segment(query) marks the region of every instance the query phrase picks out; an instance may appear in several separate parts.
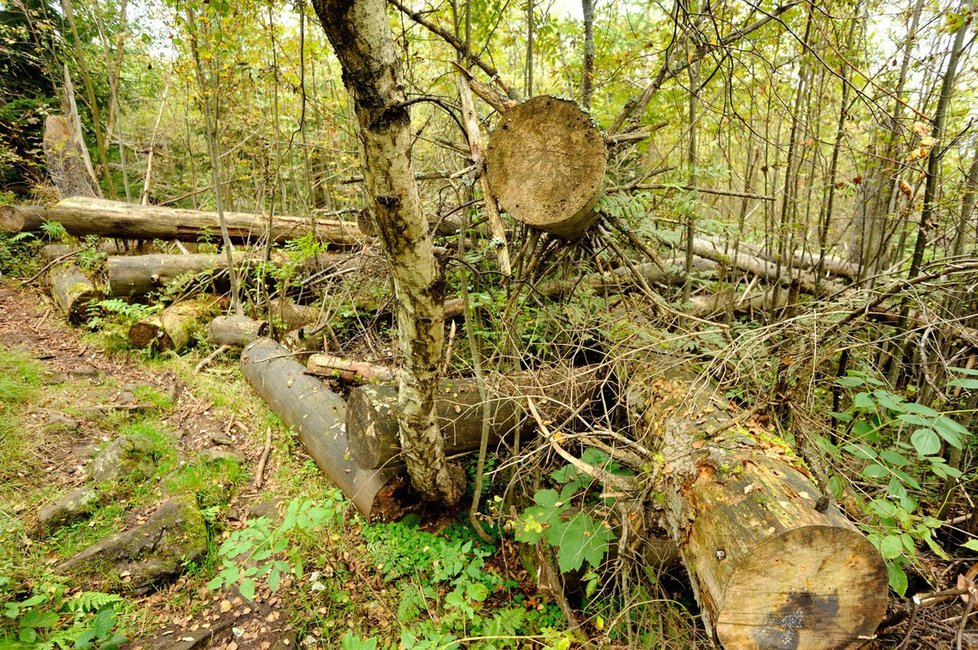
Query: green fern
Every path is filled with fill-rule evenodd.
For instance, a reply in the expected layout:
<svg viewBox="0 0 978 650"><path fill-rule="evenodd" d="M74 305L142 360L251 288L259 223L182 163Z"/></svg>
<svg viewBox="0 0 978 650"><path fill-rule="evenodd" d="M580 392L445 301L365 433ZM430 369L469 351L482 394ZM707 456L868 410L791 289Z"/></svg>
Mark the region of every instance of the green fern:
<svg viewBox="0 0 978 650"><path fill-rule="evenodd" d="M123 602L123 598L117 595L100 592L82 592L65 602L66 609L73 612L97 612L108 605Z"/></svg>

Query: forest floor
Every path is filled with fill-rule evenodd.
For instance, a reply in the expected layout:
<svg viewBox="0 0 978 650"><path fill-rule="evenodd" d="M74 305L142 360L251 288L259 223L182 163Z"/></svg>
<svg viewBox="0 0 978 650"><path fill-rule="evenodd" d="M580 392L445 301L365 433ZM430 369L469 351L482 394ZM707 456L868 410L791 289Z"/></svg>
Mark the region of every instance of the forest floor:
<svg viewBox="0 0 978 650"><path fill-rule="evenodd" d="M308 647L437 647L468 636L500 637L499 647L514 647L531 638L537 647L566 647L571 638L557 606L541 597L511 544L483 545L462 522L447 515L422 530L417 519L395 524L367 525L321 476L293 437L243 380L234 353L216 359L200 372L194 369L209 350L201 349L182 355L148 355L123 349L118 331L89 332L69 326L42 293L5 278L0 284L0 517L0 596L7 596L7 617L36 643L85 633L98 626L66 603L89 589L119 592L124 598L114 609L113 629L133 648L287 648L296 644ZM144 522L166 497L184 493L194 494L207 522L207 551L185 566L177 579L139 594L57 573L58 564L100 540ZM86 482L86 464L115 437L143 434L158 442L158 464L149 478L116 489L85 518L50 532L37 524L37 510ZM259 546L279 534L267 521L280 522L289 502L326 504L327 521L321 529L287 536L289 545L270 559L285 563L276 591L260 578L251 598L245 598L233 580L225 589L207 585L228 563L218 549L230 534L250 531ZM31 597L48 599L33 610L52 609L55 617L48 625L31 627ZM260 490L255 488L256 469L269 431L273 443ZM254 548L247 557L261 564Z"/></svg>

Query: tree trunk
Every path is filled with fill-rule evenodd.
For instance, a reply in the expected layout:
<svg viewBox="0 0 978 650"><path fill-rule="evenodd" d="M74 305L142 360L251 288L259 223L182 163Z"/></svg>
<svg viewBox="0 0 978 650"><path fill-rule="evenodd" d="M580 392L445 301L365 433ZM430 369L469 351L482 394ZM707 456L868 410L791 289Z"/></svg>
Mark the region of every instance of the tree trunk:
<svg viewBox="0 0 978 650"><path fill-rule="evenodd" d="M595 43L593 34L595 15L595 5L597 0L582 0L582 7L584 40L582 62L581 97L582 106L586 110L590 110L594 86Z"/></svg>
<svg viewBox="0 0 978 650"><path fill-rule="evenodd" d="M102 292L98 290L88 276L75 266L70 264L57 267L50 272L49 276L51 284L51 295L59 309L71 324L78 324L86 320L88 307L94 301L102 298Z"/></svg>
<svg viewBox="0 0 978 650"><path fill-rule="evenodd" d="M591 402L600 387L595 367L574 369L570 374L556 372L524 375L506 378L506 386L489 387L488 408L484 415L488 418L488 444L495 446L517 432L528 432L523 416L526 397L532 397L549 420L559 424L571 416L574 411ZM396 387L392 384L373 384L359 387L350 392L347 415L347 433L353 458L365 469L400 463L401 452L394 415L397 410ZM438 423L447 453L458 453L478 449L481 443L484 409L477 381L468 379L440 381L436 402Z"/></svg>
<svg viewBox="0 0 978 650"><path fill-rule="evenodd" d="M385 0L314 0L313 5L342 67L344 83L352 97L364 153L366 186L373 203L373 214L382 245L392 269L398 302L399 343L404 360L399 391L399 423L402 446L411 480L426 499L454 504L464 496L465 477L460 467L447 463L435 417L435 395L441 366L444 335L441 270L434 256L428 225L421 208L410 155L413 138L404 88L402 68L387 20Z"/></svg>
<svg viewBox="0 0 978 650"><path fill-rule="evenodd" d="M39 231L44 220L60 222L68 233L79 237L92 234L103 236L133 239L156 239L195 242L207 236L213 237L221 231L217 213L156 206L144 206L91 198L72 198L47 208L36 206L0 206L0 227L9 232ZM315 220L288 216L275 216L272 220L270 236L275 243L282 243L311 231L323 240L337 246L356 246L363 241L357 225L340 221ZM263 237L268 224L268 217L259 214L224 212L230 238L238 243Z"/></svg>
<svg viewBox="0 0 978 650"><path fill-rule="evenodd" d="M294 360L288 350L270 339L259 339L245 348L241 357L242 372L249 383L285 425L296 431L303 446L325 475L331 480L368 520L390 520L401 516L410 506L410 492L395 470L388 468L380 470L363 470L349 458L345 429L346 405L340 396L327 389L319 379L309 376L304 366Z"/></svg>
<svg viewBox="0 0 978 650"><path fill-rule="evenodd" d="M625 393L629 419L639 443L661 452L660 488L666 495L664 522L680 548L707 626L727 649L779 648L808 649L850 648L863 644L859 639L873 633L885 614L887 599L887 572L878 551L832 504L820 503L820 492L792 452L764 428L748 419L740 421L714 387L695 380L690 372L670 369L684 365L679 360L643 353L638 370L630 375Z"/></svg>
<svg viewBox="0 0 978 650"><path fill-rule="evenodd" d="M172 304L159 313L144 319L131 326L128 333L129 342L138 350L153 346L159 351L173 351L179 353L191 344L195 332L200 329L203 321L220 310L220 299L206 295L199 298Z"/></svg>
<svg viewBox="0 0 978 650"><path fill-rule="evenodd" d="M212 320L208 328L208 341L215 345L241 349L254 340L267 335L269 327L268 321L252 319L246 316L233 315L229 316L219 316Z"/></svg>
<svg viewBox="0 0 978 650"><path fill-rule="evenodd" d="M95 197L96 193L93 189L92 181L84 162L84 155L73 136L69 122L65 117L58 115L50 115L45 120L43 147L49 176L57 189L61 197L71 197L76 196Z"/></svg>
<svg viewBox="0 0 978 650"><path fill-rule="evenodd" d="M110 295L122 297L138 297L164 289L167 285L186 274L210 274L210 279L217 284L216 290L227 290L226 258L222 255L208 254L154 254L126 256L112 255L107 258L107 268ZM347 256L328 253L309 258L300 264L300 272L309 272L331 267L345 260ZM258 257L246 257L242 254L236 257L236 267L240 268L261 263ZM272 262L279 261L281 257L272 256Z"/></svg>
<svg viewBox="0 0 978 650"><path fill-rule="evenodd" d="M941 90L936 108L932 134L936 141L932 146L929 153L923 202L918 231L908 275L909 280L918 276L927 243L928 233L935 225L934 215L936 208L940 170L940 162L947 147L948 136L945 132L945 123L957 70L958 63L970 21L964 19L955 34L942 82ZM968 2L962 5L962 12L968 8Z"/></svg>

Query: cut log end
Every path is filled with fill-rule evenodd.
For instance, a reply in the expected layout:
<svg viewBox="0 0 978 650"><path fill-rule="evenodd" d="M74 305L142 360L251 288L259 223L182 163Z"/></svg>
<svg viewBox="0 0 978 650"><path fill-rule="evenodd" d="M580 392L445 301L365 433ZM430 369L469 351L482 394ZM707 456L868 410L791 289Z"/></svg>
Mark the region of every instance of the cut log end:
<svg viewBox="0 0 978 650"><path fill-rule="evenodd" d="M0 206L0 231L10 233L18 233L24 228L25 222L23 216L19 213L11 206Z"/></svg>
<svg viewBox="0 0 978 650"><path fill-rule="evenodd" d="M825 650L858 646L861 638L870 637L885 613L887 600L887 574L877 551L858 531L832 526L805 526L762 541L747 557L742 558L728 582L715 624L716 635L726 650L762 648Z"/></svg>
<svg viewBox="0 0 978 650"><path fill-rule="evenodd" d="M600 195L606 162L606 151L604 138L587 113L572 101L539 95L506 112L501 123L490 136L487 154L487 174L490 185L501 206L517 220L566 239L577 239L596 221L597 215L593 209Z"/></svg>

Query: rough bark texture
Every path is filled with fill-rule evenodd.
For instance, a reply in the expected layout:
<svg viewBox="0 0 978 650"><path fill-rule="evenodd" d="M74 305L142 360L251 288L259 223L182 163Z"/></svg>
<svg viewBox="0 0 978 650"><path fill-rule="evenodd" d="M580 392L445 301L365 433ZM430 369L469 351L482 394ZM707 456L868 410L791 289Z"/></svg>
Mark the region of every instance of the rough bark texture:
<svg viewBox="0 0 978 650"><path fill-rule="evenodd" d="M244 376L282 422L296 431L303 446L322 471L344 494L368 520L398 518L410 505L410 496L397 472L391 469L363 470L350 459L345 430L346 405L342 398L325 387L322 381L307 374L305 367L293 359L288 350L270 339L259 339L245 348L241 357L241 365Z"/></svg>
<svg viewBox="0 0 978 650"><path fill-rule="evenodd" d="M206 234L212 238L220 232L220 222L217 213L167 207L135 205L123 202L78 197L64 200L48 208L33 206L0 206L0 225L9 232L39 230L44 219L61 223L69 234L77 236L93 235L133 239L154 239L196 242ZM323 240L338 246L350 246L359 244L363 238L356 224L338 221L315 220L288 216L276 216L271 221L271 237L274 242L279 243L296 238L312 230ZM236 242L256 240L264 236L269 220L267 216L248 213L224 212L230 238Z"/></svg>
<svg viewBox="0 0 978 650"><path fill-rule="evenodd" d="M144 319L131 326L128 333L129 342L138 349L154 346L161 351L171 350L178 353L190 345L195 331L201 327L203 322L220 310L220 300L212 296L205 296L197 299L172 304L159 313Z"/></svg>
<svg viewBox="0 0 978 650"><path fill-rule="evenodd" d="M107 267L110 295L122 297L139 297L161 289L184 274L210 274L216 291L226 291L228 287L227 262L223 255L209 254L153 254L149 255L110 255L107 259ZM299 273L309 273L332 267L348 259L348 255L324 253L302 261L299 267ZM256 256L248 257L245 252L235 258L236 269L261 263L262 259ZM270 257L273 263L284 262L283 255L274 254Z"/></svg>
<svg viewBox="0 0 978 650"><path fill-rule="evenodd" d="M60 311L64 314L70 323L77 324L87 319L87 309L92 302L102 297L102 292L98 290L88 276L75 266L70 264L57 267L50 272L51 294Z"/></svg>
<svg viewBox="0 0 978 650"><path fill-rule="evenodd" d="M208 329L208 341L215 345L224 345L236 348L242 348L254 340L267 335L269 327L268 321L252 319L246 316L230 315L232 316L219 316L212 320Z"/></svg>
<svg viewBox="0 0 978 650"><path fill-rule="evenodd" d="M344 82L353 99L364 154L366 187L373 202L372 210L379 238L392 269L398 301L399 341L404 360L400 383L399 420L402 443L411 480L427 500L455 503L464 495L464 475L461 469L445 461L443 442L435 420L434 400L443 349L442 276L433 252L427 221L422 213L410 155L412 139L401 65L387 20L385 0L313 0L314 8L341 64Z"/></svg>
<svg viewBox="0 0 978 650"><path fill-rule="evenodd" d="M582 367L565 372L543 371L498 378L489 385L485 411L477 381L469 379L440 381L436 404L438 422L444 441L446 453L454 454L478 449L481 441L484 416L488 418L488 444L495 446L518 431L528 433L532 431L532 423L526 416L526 398L532 398L548 420L559 424L565 421L574 411L586 409L601 387L601 381L596 367ZM351 452L360 466L370 468L402 463L396 425L397 398L395 385L378 384L359 387L350 392L346 422Z"/></svg>
<svg viewBox="0 0 978 650"><path fill-rule="evenodd" d="M75 196L92 197L96 196L90 176L86 168L83 153L76 142L68 121L64 116L50 115L45 120L43 147L49 175L62 198Z"/></svg>
<svg viewBox="0 0 978 650"><path fill-rule="evenodd" d="M398 380L400 373L396 368L375 364L347 359L326 354L314 354L307 361L307 369L313 374L337 378L348 383L390 382ZM397 427L395 422L395 433Z"/></svg>
<svg viewBox="0 0 978 650"><path fill-rule="evenodd" d="M626 395L629 417L641 443L662 451L661 487L666 494L665 523L679 545L706 622L727 650L763 648L818 649L851 648L862 644L858 637L872 634L886 613L887 573L878 552L835 506L817 507L820 492L788 449L760 427L738 422L714 387L695 382L687 370L662 371L677 364L673 358L644 358L640 370L630 375Z"/></svg>
<svg viewBox="0 0 978 650"><path fill-rule="evenodd" d="M489 183L501 206L517 220L567 239L577 239L598 219L594 209L601 192L606 163L606 149L603 135L588 115L573 102L548 96L539 96L528 100L506 113L490 137L487 153L487 175Z"/></svg>

